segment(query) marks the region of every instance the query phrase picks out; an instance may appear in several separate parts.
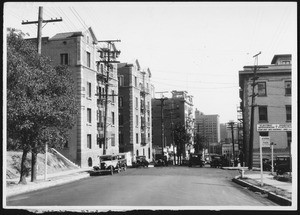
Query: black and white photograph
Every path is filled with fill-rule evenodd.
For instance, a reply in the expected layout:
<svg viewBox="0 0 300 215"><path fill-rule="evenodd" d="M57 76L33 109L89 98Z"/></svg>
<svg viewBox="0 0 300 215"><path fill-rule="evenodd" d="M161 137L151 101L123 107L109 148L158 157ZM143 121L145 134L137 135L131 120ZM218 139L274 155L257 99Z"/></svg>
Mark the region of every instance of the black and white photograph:
<svg viewBox="0 0 300 215"><path fill-rule="evenodd" d="M297 74L297 1L254 2L206 2L196 1L128 2L106 1L76 2L3 2L3 127L2 132L3 184L2 203L6 212L83 212L178 211L274 211L293 212L298 210Z"/></svg>

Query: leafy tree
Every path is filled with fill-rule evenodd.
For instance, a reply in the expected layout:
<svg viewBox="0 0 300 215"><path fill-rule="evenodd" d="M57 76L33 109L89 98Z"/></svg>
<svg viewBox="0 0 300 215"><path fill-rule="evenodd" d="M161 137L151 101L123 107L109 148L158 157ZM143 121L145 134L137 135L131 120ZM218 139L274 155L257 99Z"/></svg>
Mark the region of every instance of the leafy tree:
<svg viewBox="0 0 300 215"><path fill-rule="evenodd" d="M196 133L196 135L194 137L194 147L196 152L199 153L205 148L207 147L205 145L206 139L203 135L199 134L201 133Z"/></svg>
<svg viewBox="0 0 300 215"><path fill-rule="evenodd" d="M191 137L191 134L187 132L187 130L184 125L185 124L180 123L176 123L173 129L174 138L174 142L177 148L177 155L179 163L181 163L181 157L185 149L185 145L187 142L188 144Z"/></svg>
<svg viewBox="0 0 300 215"><path fill-rule="evenodd" d="M75 87L71 74L67 67L59 65L53 67L49 58L38 54L34 45L23 39L24 34L14 29L8 29L7 36L7 136L9 140L8 145L14 141L14 147L23 150L21 165L20 183L27 183L25 178L27 170L25 164L27 153L32 152L31 181L36 181L36 168L37 154L43 152L46 142L51 147L62 147L67 140L68 136L68 130L71 129L75 122L75 118L79 110L76 102Z"/></svg>

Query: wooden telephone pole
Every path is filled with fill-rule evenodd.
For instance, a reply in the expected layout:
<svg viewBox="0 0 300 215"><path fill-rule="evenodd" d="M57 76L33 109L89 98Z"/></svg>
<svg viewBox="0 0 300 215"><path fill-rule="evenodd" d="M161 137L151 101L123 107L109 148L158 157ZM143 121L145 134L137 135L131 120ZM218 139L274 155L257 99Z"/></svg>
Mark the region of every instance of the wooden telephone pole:
<svg viewBox="0 0 300 215"><path fill-rule="evenodd" d="M105 97L104 101L105 105L104 116L104 132L103 151L103 155L106 155L107 139L107 121L108 103L108 98L109 76L110 68L112 67L111 63L119 63L119 61L117 61L111 60L111 54L116 58L120 53L120 51L111 51L111 47L113 46L114 42L120 42L120 40L106 40L104 41L97 41L100 42L107 43L107 48L102 49L102 50L104 53L104 60L101 60L100 62L105 64L107 69L106 73L105 88ZM118 96L116 95L111 95L114 96Z"/></svg>
<svg viewBox="0 0 300 215"><path fill-rule="evenodd" d="M46 24L50 22L59 22L63 20L61 18L59 19L43 20L43 7L40 6L39 8L38 21L25 21L27 22L22 21L22 23L23 25L28 24L38 24L37 39L37 51L40 56L41 54L42 35L42 27L43 29L42 23L46 23ZM36 181L36 170L37 166L36 165L37 154L34 150L32 153L32 171L31 180L32 182ZM46 181L47 177L47 153L48 147L46 142L45 147L45 173L44 178Z"/></svg>
<svg viewBox="0 0 300 215"><path fill-rule="evenodd" d="M257 72L258 69L261 68L269 68L266 66L261 66L255 65L252 67L247 66L243 68L253 68L252 89L252 95L250 95L251 99L251 111L250 126L249 149L248 168L250 171L253 167L253 146L254 136L253 138L254 132L254 109L257 105L253 104L255 103L255 98L257 95L255 92L255 87L257 84L256 80L258 79ZM258 55L262 54L261 53L260 51L259 53L253 56L255 58L256 62L257 65L258 63Z"/></svg>
<svg viewBox="0 0 300 215"><path fill-rule="evenodd" d="M162 156L164 156L164 150L165 142L164 144L165 140L164 142L165 138L164 131L165 130L164 125L164 107L163 109L164 105L164 101L168 99L168 98L163 96L163 93L167 93L167 91L163 91L165 92L155 92L157 93L161 93L162 97L159 99L154 99L156 100L160 100L161 102L160 107L161 105L161 138L162 144L161 142L162 146Z"/></svg>

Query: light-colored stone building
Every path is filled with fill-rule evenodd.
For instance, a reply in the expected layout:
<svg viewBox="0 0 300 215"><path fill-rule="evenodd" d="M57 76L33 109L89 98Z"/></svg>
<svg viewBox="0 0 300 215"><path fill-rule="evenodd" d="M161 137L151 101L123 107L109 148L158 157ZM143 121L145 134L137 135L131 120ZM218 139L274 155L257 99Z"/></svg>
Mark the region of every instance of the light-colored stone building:
<svg viewBox="0 0 300 215"><path fill-rule="evenodd" d="M274 148L274 156L281 155L289 155L289 146L291 142L291 135L292 137L291 126L292 112L291 107L292 103L291 94L291 75L292 71L291 66L292 59L290 54L286 54L282 55L275 55L272 60L270 65L260 65L260 67L266 67L257 69L257 78L254 93L255 93L254 114L253 145L253 166L259 166L259 136L269 136L271 141L275 143ZM240 95L241 103L240 108L242 109L243 119L243 132L246 161L246 166L249 161L250 138L251 104L253 71L253 66L245 66L243 71L239 71L239 77ZM263 156L270 159L271 153L269 146L268 148L263 148ZM262 129L262 126L269 126L269 128ZM281 128L275 128L277 124Z"/></svg>
<svg viewBox="0 0 300 215"><path fill-rule="evenodd" d="M147 161L152 161L152 118L151 101L154 89L153 85L151 83L151 73L149 69L142 69L139 64L138 59L133 63L122 63L118 64L119 95L119 128L120 152L130 152L134 162L137 156L146 156Z"/></svg>
<svg viewBox="0 0 300 215"><path fill-rule="evenodd" d="M80 110L76 120L76 125L70 131L70 138L64 149L60 150L61 153L76 164L82 167L92 166L98 164L99 160L98 156L103 154L103 150L101 144L99 144L98 138L101 134L98 130L103 119L100 116L101 108L98 107L99 101L98 90L103 86L99 82L99 74L101 75L100 66L97 62L101 60L99 51L101 48L91 27L85 30L76 32L59 33L50 38L43 38L42 43L42 54L50 57L54 64L60 64L67 65L72 73L76 87L76 96L77 100L80 105ZM118 121L116 116L114 122L110 118L110 125L108 129L109 137L107 153L118 153ZM113 91L118 94L117 79L117 72L115 64L111 72L110 86L117 86L109 88L109 94ZM112 112L118 117L118 102L116 98L115 103L110 102L108 110L108 116L112 117Z"/></svg>

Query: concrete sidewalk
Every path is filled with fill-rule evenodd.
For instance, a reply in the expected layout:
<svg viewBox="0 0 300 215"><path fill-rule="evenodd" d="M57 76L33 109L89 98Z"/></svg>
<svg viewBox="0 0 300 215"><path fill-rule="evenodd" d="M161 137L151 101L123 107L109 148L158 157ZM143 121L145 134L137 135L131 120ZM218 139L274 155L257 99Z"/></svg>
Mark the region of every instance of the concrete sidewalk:
<svg viewBox="0 0 300 215"><path fill-rule="evenodd" d="M85 178L89 177L90 176L90 172L93 168L80 168L76 169L67 171L61 171L56 173L48 174L46 180L44 179L44 175L38 175L37 178L36 182L31 182L29 177L26 178L27 183L26 185L20 184L18 184L19 178L9 179L6 180L6 187L4 191L5 194L6 192L6 197L12 196L20 194L50 187L67 183Z"/></svg>
<svg viewBox="0 0 300 215"><path fill-rule="evenodd" d="M292 182L285 182L276 180L273 175L269 172L265 171L263 173L262 184L261 181L261 175L260 168L253 168L252 170L248 170L248 167L223 167L223 169L231 170L235 170L239 171L239 175L236 176L232 181L241 185L255 192L260 192L258 193L266 194L269 199L275 202L280 205L284 206L288 206L292 205L292 198L291 200L292 192ZM240 170L244 170L243 177L242 176L242 171Z"/></svg>

